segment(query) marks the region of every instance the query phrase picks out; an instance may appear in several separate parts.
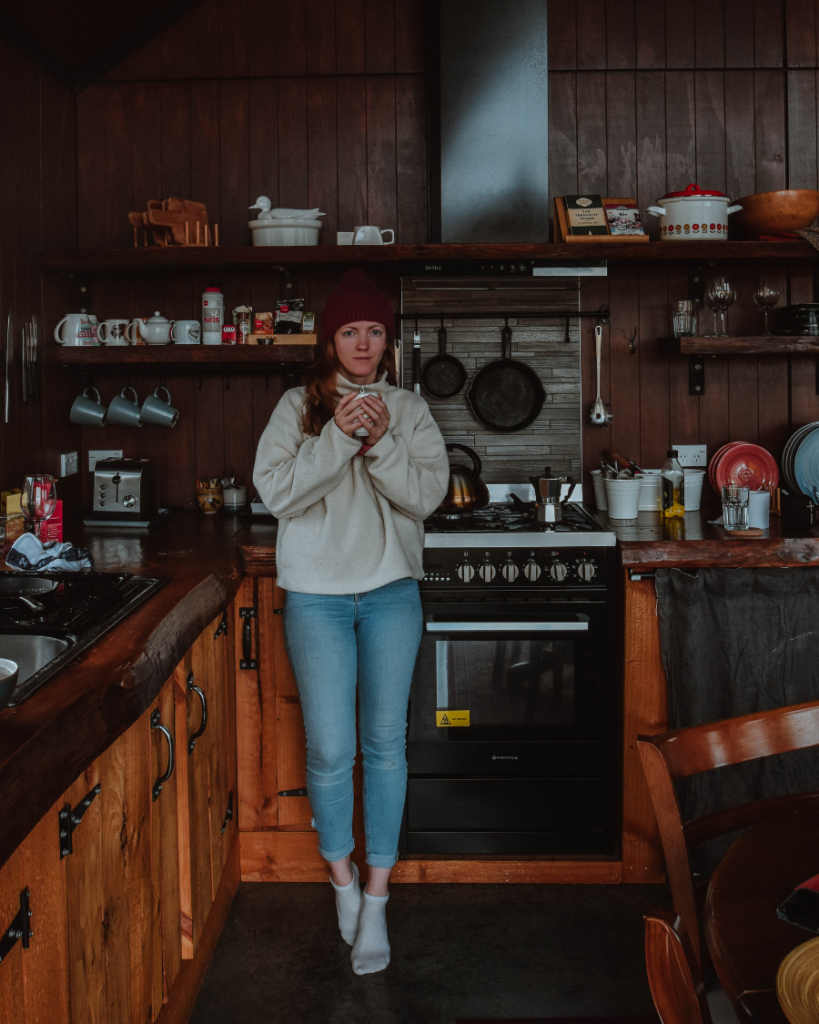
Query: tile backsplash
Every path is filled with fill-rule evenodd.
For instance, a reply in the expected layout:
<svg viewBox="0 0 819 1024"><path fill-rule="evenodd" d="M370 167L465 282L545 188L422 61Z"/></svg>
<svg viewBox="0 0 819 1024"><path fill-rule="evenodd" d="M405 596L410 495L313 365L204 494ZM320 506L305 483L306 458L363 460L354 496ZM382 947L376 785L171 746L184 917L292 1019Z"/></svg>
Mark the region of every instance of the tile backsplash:
<svg viewBox="0 0 819 1024"><path fill-rule="evenodd" d="M526 480L550 465L553 474L580 477L581 451L580 333L578 319L569 320L568 337L566 321L540 318L528 311L579 309L579 293L576 280L442 279L402 278L402 313L441 313L447 332L447 351L463 363L470 378L456 397L438 400L421 390L447 442L461 442L475 449L483 464L483 480L488 483ZM475 374L486 364L502 357L501 332L506 318L475 319L472 313L515 312L508 320L512 331L512 356L537 372L547 396L539 416L526 428L511 434L490 431L473 415L466 397ZM438 352L438 330L442 320L419 320L422 365ZM415 323L410 319L403 321L403 381L405 387L412 387L412 342Z"/></svg>

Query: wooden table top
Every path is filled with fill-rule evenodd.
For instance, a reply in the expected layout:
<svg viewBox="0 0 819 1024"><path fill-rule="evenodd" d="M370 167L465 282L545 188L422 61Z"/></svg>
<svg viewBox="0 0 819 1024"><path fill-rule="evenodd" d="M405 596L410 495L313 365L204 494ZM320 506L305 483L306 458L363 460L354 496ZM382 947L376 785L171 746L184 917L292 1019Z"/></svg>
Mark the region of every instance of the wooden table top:
<svg viewBox="0 0 819 1024"><path fill-rule="evenodd" d="M797 885L819 872L819 797L812 797L798 807L760 823L735 842L714 873L709 886L705 917L706 937L713 962L721 982L735 1004L745 996L772 1008L777 1005L771 996L776 991L776 976L780 963L791 950L809 940L812 933L778 919L776 909ZM765 1019L786 1021L785 1015L778 1009L778 1017L767 1013Z"/></svg>

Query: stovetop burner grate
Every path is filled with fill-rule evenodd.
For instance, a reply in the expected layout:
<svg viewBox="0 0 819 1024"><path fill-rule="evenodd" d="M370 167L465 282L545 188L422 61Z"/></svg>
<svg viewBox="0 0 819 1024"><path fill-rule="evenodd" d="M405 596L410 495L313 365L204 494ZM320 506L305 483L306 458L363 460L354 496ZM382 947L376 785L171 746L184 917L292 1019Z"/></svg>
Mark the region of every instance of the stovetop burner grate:
<svg viewBox="0 0 819 1024"><path fill-rule="evenodd" d="M567 503L563 508L563 520L559 523L538 523L535 518L535 503L518 500L514 503L493 503L480 510L472 512L447 514L433 514L423 523L427 533L499 533L520 531L546 533L576 533L600 531L601 527L576 503Z"/></svg>

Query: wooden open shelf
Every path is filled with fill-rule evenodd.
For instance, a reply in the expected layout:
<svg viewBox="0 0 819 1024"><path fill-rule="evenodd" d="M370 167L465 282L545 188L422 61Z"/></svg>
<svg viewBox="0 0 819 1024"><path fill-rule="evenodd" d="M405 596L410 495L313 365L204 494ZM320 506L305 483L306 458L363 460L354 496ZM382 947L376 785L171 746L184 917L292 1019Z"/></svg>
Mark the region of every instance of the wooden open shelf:
<svg viewBox="0 0 819 1024"><path fill-rule="evenodd" d="M685 356L692 355L776 355L791 353L819 353L819 336L785 336L709 337L705 336L669 337L659 338L658 341L664 350Z"/></svg>
<svg viewBox="0 0 819 1024"><path fill-rule="evenodd" d="M34 255L39 267L51 271L113 273L127 271L210 270L214 269L265 270L308 264L317 268L350 265L401 269L400 264L414 261L437 262L452 260L567 261L590 259L607 259L614 263L696 260L740 262L754 260L779 261L807 261L816 259L817 252L805 241L760 242L756 241L678 241L652 242L631 246L609 241L601 241L587 247L581 243L565 244L448 244L353 246L324 245L297 247L151 247L116 249L43 250Z"/></svg>
<svg viewBox="0 0 819 1024"><path fill-rule="evenodd" d="M314 358L314 347L306 345L278 345L262 346L234 345L205 346L181 345L113 347L65 347L49 344L46 348L46 361L65 366L80 366L113 368L164 367L185 368L196 371L242 368L264 370L278 370L289 364L310 364Z"/></svg>

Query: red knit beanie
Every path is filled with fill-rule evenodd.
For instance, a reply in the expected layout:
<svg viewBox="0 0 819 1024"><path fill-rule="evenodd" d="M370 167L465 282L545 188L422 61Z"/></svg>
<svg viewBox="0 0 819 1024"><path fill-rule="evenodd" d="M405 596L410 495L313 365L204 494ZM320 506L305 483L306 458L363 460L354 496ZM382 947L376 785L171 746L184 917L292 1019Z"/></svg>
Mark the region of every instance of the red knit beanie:
<svg viewBox="0 0 819 1024"><path fill-rule="evenodd" d="M328 296L321 318L321 338L332 337L338 329L349 323L360 321L367 321L379 323L385 327L390 338L395 338L395 319L392 307L387 297L364 271L358 269L352 269L347 271L336 289Z"/></svg>

